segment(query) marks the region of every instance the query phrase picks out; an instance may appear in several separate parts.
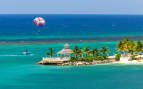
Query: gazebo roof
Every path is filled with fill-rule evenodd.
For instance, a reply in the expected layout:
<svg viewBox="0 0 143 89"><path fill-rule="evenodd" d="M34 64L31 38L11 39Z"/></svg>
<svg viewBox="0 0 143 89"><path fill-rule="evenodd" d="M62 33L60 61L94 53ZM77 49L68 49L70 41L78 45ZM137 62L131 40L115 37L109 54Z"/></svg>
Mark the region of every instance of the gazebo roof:
<svg viewBox="0 0 143 89"><path fill-rule="evenodd" d="M73 52L69 47L69 45L67 44L65 44L63 49L56 54L66 54L64 55L68 54L72 54Z"/></svg>

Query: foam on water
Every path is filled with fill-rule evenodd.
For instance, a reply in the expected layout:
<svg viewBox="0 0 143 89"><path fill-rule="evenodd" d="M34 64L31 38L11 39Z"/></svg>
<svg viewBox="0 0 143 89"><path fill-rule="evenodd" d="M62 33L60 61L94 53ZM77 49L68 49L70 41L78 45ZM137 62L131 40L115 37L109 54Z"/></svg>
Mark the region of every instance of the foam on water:
<svg viewBox="0 0 143 89"><path fill-rule="evenodd" d="M10 55L5 54L4 55L0 55L1 56L34 56L34 54L24 55L21 54L21 55L9 54Z"/></svg>

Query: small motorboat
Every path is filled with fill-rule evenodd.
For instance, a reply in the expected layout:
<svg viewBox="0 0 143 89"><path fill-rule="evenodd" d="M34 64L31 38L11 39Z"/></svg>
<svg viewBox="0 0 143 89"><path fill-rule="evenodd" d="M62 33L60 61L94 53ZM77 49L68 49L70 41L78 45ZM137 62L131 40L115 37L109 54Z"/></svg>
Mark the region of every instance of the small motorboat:
<svg viewBox="0 0 143 89"><path fill-rule="evenodd" d="M25 55L30 55L32 53L27 51L29 50L27 50L22 53Z"/></svg>

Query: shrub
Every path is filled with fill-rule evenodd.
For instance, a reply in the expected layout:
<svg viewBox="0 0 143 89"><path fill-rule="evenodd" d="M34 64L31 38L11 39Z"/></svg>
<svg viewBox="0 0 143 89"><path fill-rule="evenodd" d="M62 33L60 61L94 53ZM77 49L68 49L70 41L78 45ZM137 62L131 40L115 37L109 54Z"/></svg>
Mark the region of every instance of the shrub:
<svg viewBox="0 0 143 89"><path fill-rule="evenodd" d="M106 58L102 56L101 56L97 56L97 60L100 60L102 61Z"/></svg>
<svg viewBox="0 0 143 89"><path fill-rule="evenodd" d="M117 61L119 61L121 56L121 54L116 54L115 59Z"/></svg>
<svg viewBox="0 0 143 89"><path fill-rule="evenodd" d="M78 58L72 57L71 57L70 61L73 62L79 61L78 60Z"/></svg>
<svg viewBox="0 0 143 89"><path fill-rule="evenodd" d="M103 56L104 59L108 58L106 57L108 56Z"/></svg>
<svg viewBox="0 0 143 89"><path fill-rule="evenodd" d="M80 61L91 62L93 62L94 59L91 57L83 57L85 58L80 58Z"/></svg>

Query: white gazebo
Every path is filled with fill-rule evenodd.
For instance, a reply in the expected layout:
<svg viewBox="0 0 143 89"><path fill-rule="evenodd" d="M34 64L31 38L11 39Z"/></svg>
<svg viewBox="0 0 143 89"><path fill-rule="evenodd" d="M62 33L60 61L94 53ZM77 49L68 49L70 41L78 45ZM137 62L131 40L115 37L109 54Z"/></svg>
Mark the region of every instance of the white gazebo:
<svg viewBox="0 0 143 89"><path fill-rule="evenodd" d="M56 54L61 55L65 55L63 56L68 57L74 52L69 48L69 44L65 44L63 49Z"/></svg>
<svg viewBox="0 0 143 89"><path fill-rule="evenodd" d="M70 55L74 52L69 48L69 44L65 44L63 49L56 54L61 56L49 58L50 57L43 57L43 61L50 62L55 62L59 61L57 62L64 61L69 61L70 59Z"/></svg>

